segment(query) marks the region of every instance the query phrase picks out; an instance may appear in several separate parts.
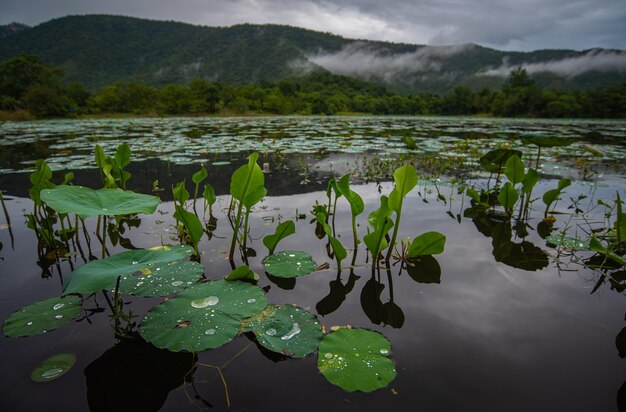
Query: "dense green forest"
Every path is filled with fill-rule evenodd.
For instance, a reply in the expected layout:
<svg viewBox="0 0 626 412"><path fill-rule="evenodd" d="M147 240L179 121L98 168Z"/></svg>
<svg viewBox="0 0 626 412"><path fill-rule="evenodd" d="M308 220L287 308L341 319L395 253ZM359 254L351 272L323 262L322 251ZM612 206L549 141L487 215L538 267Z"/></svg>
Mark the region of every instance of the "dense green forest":
<svg viewBox="0 0 626 412"><path fill-rule="evenodd" d="M314 72L297 80L285 80L275 83L262 82L257 85L232 85L195 79L186 84L169 84L159 88L149 84L133 82L119 82L91 93L84 85L76 83L63 84L63 71L59 68L47 66L36 56L18 56L0 63L0 107L4 118L13 119L25 118L66 117L89 115L118 114L159 116L212 114L221 115L251 114L306 115L331 115L345 113L357 113L383 115L478 115L544 117L578 117L611 118L626 117L626 83L595 90L579 91L562 91L543 89L521 68L514 69L499 90L485 88L476 92L464 86L458 86L444 96L426 93L396 94L381 85L343 76L333 75L325 71Z"/></svg>
<svg viewBox="0 0 626 412"><path fill-rule="evenodd" d="M24 54L37 55L47 64L62 68L65 74L64 81L82 83L91 91L119 82L145 83L160 87L172 84L188 84L196 78L235 85L258 84L262 82L278 83L283 80L298 80L309 70L321 67L316 55L332 55L352 66L365 66L358 57L400 59L407 64L390 77L388 71L344 72L340 70L335 73L383 84L396 94L420 93L446 94L458 86L466 86L475 92L485 87L498 88L502 86L503 76L480 75L487 70L500 67L505 63L512 68L525 64L547 63L585 57L590 53L619 53L614 50L540 50L529 52L501 51L473 44L444 47L350 39L335 35L290 26L241 24L230 27L207 27L169 21L156 21L122 16L100 15L58 17L33 27L16 24L0 27L0 61ZM557 88L567 90L582 90L607 87L616 83L626 82L626 71L591 70L573 76L546 71L532 73L533 79L543 88ZM358 56L355 62L351 53L356 52Z"/></svg>

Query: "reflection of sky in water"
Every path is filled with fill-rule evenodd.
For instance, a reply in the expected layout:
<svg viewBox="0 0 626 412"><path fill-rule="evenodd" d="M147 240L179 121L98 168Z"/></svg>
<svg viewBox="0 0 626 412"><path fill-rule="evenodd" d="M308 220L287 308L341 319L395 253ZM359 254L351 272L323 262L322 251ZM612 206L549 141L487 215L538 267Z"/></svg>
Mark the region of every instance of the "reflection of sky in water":
<svg viewBox="0 0 626 412"><path fill-rule="evenodd" d="M397 277L398 267L393 268L393 299L406 317L402 329L372 323L361 307L361 291L371 275L362 244L355 273L360 277L337 310L319 319L329 330L330 326L348 324L380 331L390 340L399 376L389 387L370 394L346 393L326 382L316 369L315 355L305 359L274 363L261 355L255 347L250 348L230 363L226 373L234 410L298 410L363 411L394 410L457 411L461 410L504 411L551 410L583 411L615 409L615 395L624 378L623 360L619 359L613 340L623 326L624 296L610 290L607 284L590 296L598 275L586 270L558 273L551 257L548 266L532 273L494 261L492 239L480 233L468 217L458 222L445 214L449 206L436 201L434 192L425 203L416 190L406 199L399 238L412 237L433 229L447 235L445 253L436 257L441 269L441 284L419 284L405 273ZM108 316L101 314L93 318L94 326L83 322L37 337L16 340L0 337L0 361L7 366L0 371L5 403L14 409L35 410L79 410L87 408L84 369L114 345ZM283 290L263 276L261 261L266 252L260 238L273 232L278 220L293 219L297 211L308 215L297 223L296 234L282 241L276 250L306 250L318 264L327 262L336 267L326 254L324 241L316 239L309 211L316 200L326 203L325 192L266 198L251 215L251 244L259 256L251 259L251 268L261 274L260 287L270 286L269 303L294 303L315 313L317 303L329 293L329 283L337 278L332 268L297 280L294 290ZM8 204L15 223L16 248L11 250L7 230L0 230L1 251L0 274L0 316L2 320L18 307L61 293L56 267L52 268L55 277L42 280L37 266L34 234L21 225L23 210L31 210L32 205L25 199L11 199ZM177 241L171 215L171 203L160 205L159 212L143 218L141 226L125 233L135 246L142 248ZM226 257L231 233L224 217L219 215L218 228L212 241L203 240L199 246L208 279L219 279L229 272ZM35 385L28 380L28 373L39 360L60 352L76 353L79 361L75 369L53 386ZM556 210L568 212L569 198L584 193L583 210L593 206L597 199L613 199L616 188L615 182L608 180L599 185L575 182L565 193ZM220 128L274 130L286 121L290 130L307 130L303 125L315 123L311 118L298 119L214 120ZM379 131L414 121L403 119L378 119L379 125L369 125L362 120L323 120L324 133L338 133L349 126L356 130L378 127ZM204 395L219 409L223 404L223 391L213 372L201 368L194 374ZM208 364L224 364L250 342L242 336L224 347L200 354L199 360ZM366 211L358 218L360 238L366 231L366 215L378 207L379 192L373 184L352 187L365 199ZM346 248L353 248L349 208L344 198L339 200L336 228ZM170 392L163 411L196 410L181 388ZM163 130L207 121L195 119L136 120L160 124ZM132 310L140 317L160 299L132 299ZM526 240L553 255L554 251L532 229ZM119 121L94 121L93 133L108 123L116 133L126 129ZM385 273L381 273L382 303L390 301L390 287ZM539 184L536 196L555 186L554 180ZM456 195L451 214L463 213L460 197ZM214 210L227 208L229 198L221 195ZM349 253L341 279L345 284L349 275ZM557 226L565 225L568 215L557 215ZM518 121L518 126L545 127L528 121ZM430 127L444 127L445 120L435 119ZM86 152L95 143L83 136ZM389 194L392 185L383 182L382 193ZM450 186L441 186L442 194L449 195ZM598 122L598 127L612 128L611 123ZM71 271L66 263L62 264L64 276ZM543 211L540 200L536 205L537 216ZM59 398L52 392L74 394ZM2 130L23 125L5 124ZM87 219L90 225L95 226L95 219ZM564 121L558 127L570 127ZM8 381L14 389L6 390Z"/></svg>
<svg viewBox="0 0 626 412"><path fill-rule="evenodd" d="M389 117L296 117L264 118L200 118L55 120L30 122L6 122L0 125L0 146L20 145L25 157L18 165L8 166L9 160L0 158L0 171L9 171L13 168L29 168L36 159L29 157L29 145L45 143L51 152L47 159L53 170L84 168L93 166L93 146L98 143L109 153L113 153L118 144L126 142L131 146L134 161L155 157L181 164L205 161L210 154L246 151L282 151L286 153L315 153L322 149L332 153L357 153L399 154L407 151L402 139L405 134L416 139L418 150L414 153L433 153L464 158L471 162L488 150L505 145L524 150L530 155L536 152L535 148L523 147L519 140L509 138L513 133L554 135L566 138L578 138L592 130L617 139L626 138L626 123L617 121L510 119ZM558 156L591 156L583 151L585 142L578 142L570 146L544 150L543 159L549 164ZM606 159L621 160L626 157L626 147L599 145ZM460 148L466 141L467 137L478 151L468 154ZM492 139L477 139L476 136L489 134Z"/></svg>

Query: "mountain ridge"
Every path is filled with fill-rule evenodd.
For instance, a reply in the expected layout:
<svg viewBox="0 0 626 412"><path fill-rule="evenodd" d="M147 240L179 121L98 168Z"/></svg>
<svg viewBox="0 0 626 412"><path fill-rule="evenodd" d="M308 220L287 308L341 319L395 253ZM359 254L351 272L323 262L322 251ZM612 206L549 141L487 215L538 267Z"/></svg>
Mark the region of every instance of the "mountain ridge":
<svg viewBox="0 0 626 412"><path fill-rule="evenodd" d="M284 25L239 24L231 26L202 26L179 22L110 15L75 15L53 19L30 28L23 25L6 36L0 25L0 61L21 54L37 54L44 62L64 68L66 82L79 82L95 89L120 81L138 81L160 86L170 83L187 83L194 78L236 84L273 82L296 77L314 70L323 70L384 84L395 91L444 93L461 84L474 88L499 86L504 78L501 72L523 64L536 71L533 75L541 86L569 89L595 88L626 81L626 53L618 50L604 49L589 49L581 51L562 49L546 49L529 52L502 51L474 44L443 46L434 46L345 38L339 35ZM566 70L578 70L575 65L578 61L593 66L594 70L584 71L572 76ZM497 71L497 75L485 75L489 70ZM540 71L555 66L555 71Z"/></svg>

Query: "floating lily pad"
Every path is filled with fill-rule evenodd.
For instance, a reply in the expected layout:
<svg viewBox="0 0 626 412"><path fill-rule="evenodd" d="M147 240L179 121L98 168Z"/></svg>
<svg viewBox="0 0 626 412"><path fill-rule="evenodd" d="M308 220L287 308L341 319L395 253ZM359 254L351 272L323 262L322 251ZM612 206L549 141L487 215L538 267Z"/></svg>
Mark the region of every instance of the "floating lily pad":
<svg viewBox="0 0 626 412"><path fill-rule="evenodd" d="M396 374L394 363L388 357L391 352L390 342L379 333L360 329L339 329L338 331L330 333L323 338L319 346L318 367L322 374L332 383L348 391L357 391L369 392L386 386L395 378Z"/></svg>
<svg viewBox="0 0 626 412"><path fill-rule="evenodd" d="M53 209L59 213L74 213L84 217L100 215L124 215L134 213L142 213L153 214L161 200L158 197L121 190L107 188L96 190L84 187L63 185L52 189L45 189L41 191L41 199Z"/></svg>
<svg viewBox="0 0 626 412"><path fill-rule="evenodd" d="M231 164L231 162L229 161L217 161L212 163L212 166L223 166Z"/></svg>
<svg viewBox="0 0 626 412"><path fill-rule="evenodd" d="M120 290L122 293L145 297L160 296L165 296L177 293L188 287L200 279L204 270L203 266L195 262L182 260L159 265L155 267L149 267L136 271L131 274L123 276L120 283Z"/></svg>
<svg viewBox="0 0 626 412"><path fill-rule="evenodd" d="M60 354L48 358L31 373L31 379L36 382L46 382L54 380L62 376L70 370L74 366L76 359L74 355L70 354Z"/></svg>
<svg viewBox="0 0 626 412"><path fill-rule="evenodd" d="M149 342L160 348L168 349L174 351L184 351L196 352L218 347L232 340L239 331L242 320L259 312L267 306L267 299L264 292L258 287L244 282L220 280L193 285L175 297L155 307L146 315L141 324L141 335Z"/></svg>
<svg viewBox="0 0 626 412"><path fill-rule="evenodd" d="M307 275L315 270L317 266L310 255L304 252L298 251L285 251L283 252L278 252L263 259L263 264L267 272L272 276L289 278Z"/></svg>
<svg viewBox="0 0 626 412"><path fill-rule="evenodd" d="M81 298L77 296L66 296L64 297L55 297L34 303L19 310L10 315L5 321L3 327L3 335L10 337L30 336L46 332L60 327L70 322L81 313Z"/></svg>
<svg viewBox="0 0 626 412"><path fill-rule="evenodd" d="M290 305L269 305L261 312L250 318L244 320L242 327L244 331L252 331L261 345L272 351L296 358L303 358L316 350L323 335L321 327L315 316L303 309Z"/></svg>
<svg viewBox="0 0 626 412"><path fill-rule="evenodd" d="M90 262L80 267L71 274L64 287L64 293L90 293L99 291L103 289L114 289L118 276L129 276L138 272L143 273L149 271L154 272L165 269L173 262L184 259L193 253L193 248L186 246L176 246L157 249L133 250L119 253L105 259Z"/></svg>
<svg viewBox="0 0 626 412"><path fill-rule="evenodd" d="M551 235L544 238L548 243L557 246L562 246L569 249L574 250L591 250L588 241L581 240L581 239L564 236L555 235Z"/></svg>

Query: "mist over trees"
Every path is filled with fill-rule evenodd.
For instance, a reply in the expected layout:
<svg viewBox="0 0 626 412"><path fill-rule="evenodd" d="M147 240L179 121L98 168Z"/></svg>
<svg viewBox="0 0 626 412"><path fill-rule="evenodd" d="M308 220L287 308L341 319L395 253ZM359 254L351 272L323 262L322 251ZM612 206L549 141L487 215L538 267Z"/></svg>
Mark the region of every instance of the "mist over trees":
<svg viewBox="0 0 626 412"><path fill-rule="evenodd" d="M272 83L265 82L237 86L224 83L211 83L197 78L186 84L169 84L161 87L135 82L119 82L92 92L79 83L63 84L63 70L45 65L38 56L22 55L0 62L0 110L7 112L25 111L36 117L59 117L113 114L144 115L202 115L273 114L328 115L351 113L382 115L488 115L512 117L566 117L615 118L626 117L626 83L614 85L603 89L582 91L542 90L523 68L514 68L499 90L484 88L475 92L466 86L458 86L444 96L427 93L397 94L378 84L321 71L313 72L304 77Z"/></svg>

